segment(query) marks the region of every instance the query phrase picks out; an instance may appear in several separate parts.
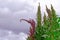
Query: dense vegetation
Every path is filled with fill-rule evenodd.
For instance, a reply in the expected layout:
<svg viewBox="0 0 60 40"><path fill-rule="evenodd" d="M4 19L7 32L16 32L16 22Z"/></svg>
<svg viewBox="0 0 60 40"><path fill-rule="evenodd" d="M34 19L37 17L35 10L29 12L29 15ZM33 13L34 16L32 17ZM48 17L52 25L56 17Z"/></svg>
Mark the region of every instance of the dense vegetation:
<svg viewBox="0 0 60 40"><path fill-rule="evenodd" d="M34 23L36 22L32 19L27 20L23 19L20 19L26 21L31 24L30 30L29 33L30 31L29 36L27 40L60 40L60 17L57 16L55 11L52 5L51 4L51 9L48 9L47 5L46 7L46 11L48 15L47 17L45 13L44 14L43 21L41 15L41 10L40 5L39 3L37 14L37 20L36 18L37 24ZM36 25L36 26L35 27L35 25Z"/></svg>

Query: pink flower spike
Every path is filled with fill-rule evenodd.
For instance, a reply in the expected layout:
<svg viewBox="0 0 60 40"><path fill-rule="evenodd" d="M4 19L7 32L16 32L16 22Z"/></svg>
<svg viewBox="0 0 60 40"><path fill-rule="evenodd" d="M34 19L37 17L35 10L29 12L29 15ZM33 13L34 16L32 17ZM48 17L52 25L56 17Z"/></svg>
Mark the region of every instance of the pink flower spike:
<svg viewBox="0 0 60 40"><path fill-rule="evenodd" d="M27 22L30 23L31 26L30 29L29 33L30 31L29 35L31 39L32 40L34 40L34 35L33 37L35 30L35 21L33 19L25 20L27 19L22 19L19 21L23 21L22 20Z"/></svg>

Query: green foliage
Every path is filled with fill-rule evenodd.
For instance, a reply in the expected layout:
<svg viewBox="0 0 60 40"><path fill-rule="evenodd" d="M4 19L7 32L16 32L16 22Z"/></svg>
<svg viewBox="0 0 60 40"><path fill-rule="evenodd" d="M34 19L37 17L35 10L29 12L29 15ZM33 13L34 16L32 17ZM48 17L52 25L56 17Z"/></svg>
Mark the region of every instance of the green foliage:
<svg viewBox="0 0 60 40"><path fill-rule="evenodd" d="M34 26L35 27L34 36L34 40L60 40L60 17L58 17L57 18L56 13L52 5L51 6L51 10L47 8L49 7L46 6L46 11L48 15L47 17L45 13L44 14L43 21L42 23L41 12L40 4L39 3L37 14L37 23L36 27ZM31 37L30 35L30 38L29 36L27 40L31 40L32 35Z"/></svg>
<svg viewBox="0 0 60 40"><path fill-rule="evenodd" d="M39 3L37 15L37 27L40 27L41 25L41 14L40 7L40 3Z"/></svg>
<svg viewBox="0 0 60 40"><path fill-rule="evenodd" d="M52 5L51 6L51 10L47 8L47 5L46 7L46 11L48 15L47 17L44 12L43 23L41 20L41 16L40 5L38 6L37 19L37 24L35 32L35 40L60 40L59 36L60 38L59 34L60 36L60 31L59 33L60 29L60 17L58 17L57 18L56 13ZM41 24L42 23L44 24Z"/></svg>
<svg viewBox="0 0 60 40"><path fill-rule="evenodd" d="M60 39L56 37L59 37L60 33L58 30L59 28L60 30L59 26L60 27L57 21L58 17L56 15L55 9L54 11L52 4L51 6L51 10L46 7L46 10L48 14L49 19L48 17L49 21L48 19L49 23L49 26L48 27L49 31L48 29L46 34L50 37L46 37L46 40L55 40L59 39L60 40Z"/></svg>
<svg viewBox="0 0 60 40"><path fill-rule="evenodd" d="M40 3L38 7L37 18L37 23L35 33L35 40L44 40L44 37L41 36L44 35L43 27L42 26L41 21L42 23L41 16L40 5Z"/></svg>

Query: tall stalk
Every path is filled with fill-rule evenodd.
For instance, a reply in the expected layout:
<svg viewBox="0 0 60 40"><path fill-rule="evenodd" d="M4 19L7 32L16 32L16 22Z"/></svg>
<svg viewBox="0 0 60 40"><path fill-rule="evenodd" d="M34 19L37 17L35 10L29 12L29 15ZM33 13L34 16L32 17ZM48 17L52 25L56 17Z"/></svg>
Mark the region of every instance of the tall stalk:
<svg viewBox="0 0 60 40"><path fill-rule="evenodd" d="M35 40L44 40L44 37L41 36L44 35L43 28L41 23L42 23L41 13L40 2L39 4L37 14L37 23L35 31Z"/></svg>

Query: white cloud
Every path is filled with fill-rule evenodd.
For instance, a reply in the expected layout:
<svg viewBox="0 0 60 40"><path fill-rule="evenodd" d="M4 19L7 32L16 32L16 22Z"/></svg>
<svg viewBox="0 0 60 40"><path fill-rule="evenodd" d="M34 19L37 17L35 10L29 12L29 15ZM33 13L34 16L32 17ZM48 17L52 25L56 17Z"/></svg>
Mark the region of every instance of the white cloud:
<svg viewBox="0 0 60 40"><path fill-rule="evenodd" d="M5 30L0 30L0 40L26 40L28 36L28 35L22 32L21 32L18 34L15 33L11 31Z"/></svg>
<svg viewBox="0 0 60 40"><path fill-rule="evenodd" d="M5 14L10 12L10 9L8 8L0 8L0 13L1 13Z"/></svg>

